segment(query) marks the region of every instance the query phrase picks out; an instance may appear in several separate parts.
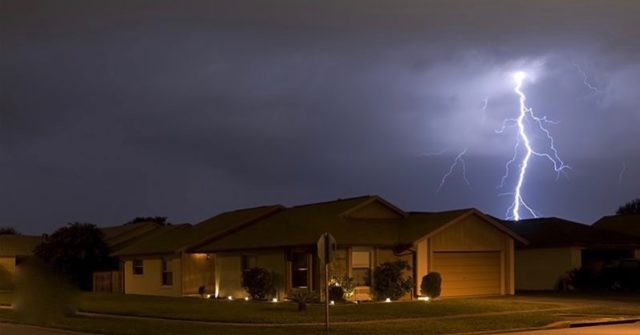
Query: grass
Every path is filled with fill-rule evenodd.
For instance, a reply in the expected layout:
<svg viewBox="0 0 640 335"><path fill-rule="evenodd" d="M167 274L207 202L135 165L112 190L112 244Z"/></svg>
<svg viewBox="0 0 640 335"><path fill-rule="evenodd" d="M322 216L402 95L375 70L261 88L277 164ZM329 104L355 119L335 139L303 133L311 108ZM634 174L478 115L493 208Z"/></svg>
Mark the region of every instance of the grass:
<svg viewBox="0 0 640 335"><path fill-rule="evenodd" d="M134 334L149 335L161 333L186 335L207 334L229 335L242 334L252 335L307 334L327 334L322 326L299 326L247 327L216 325L196 324L167 320L158 321L154 320L142 320L120 319L116 321L110 318L98 317L68 317L50 321L46 326L56 328L110 335L130 335ZM347 334L393 334L400 333L410 335L446 334L471 331L496 330L542 326L560 319L546 312L533 312L491 317L469 317L441 320L422 320L368 324L332 325L329 333L338 335ZM17 318L12 311L0 311L0 318Z"/></svg>
<svg viewBox="0 0 640 335"><path fill-rule="evenodd" d="M164 320L149 320L80 316L51 318L43 324L51 327L111 335L167 333L165 334L254 334L258 335L287 334L326 334L322 326L324 309L322 305L310 305L307 312L299 313L294 303L268 303L237 301L219 301L196 298L176 298L96 293L80 293L76 302L80 310L89 312L157 317ZM536 327L544 326L553 322L586 316L617 315L621 316L640 315L640 304L612 302L604 299L581 300L573 297L551 295L537 296L460 299L447 299L431 302L416 302L353 304L331 306L331 322L359 321L363 322L334 324L331 329L331 334L440 334ZM0 308L0 318L20 322L28 322L13 311ZM174 319L243 323L247 326L221 325L182 322ZM0 304L12 302L12 292L0 292ZM571 310L556 310L557 306L563 306L569 300L575 301ZM516 312L510 314L478 315L488 312ZM266 323L272 326L251 326L252 323ZM304 325L300 323L317 323L313 325ZM628 298L625 302L636 301Z"/></svg>
<svg viewBox="0 0 640 335"><path fill-rule="evenodd" d="M248 302L244 301L211 300L196 298L174 298L96 293L82 293L77 306L80 310L90 312L194 320L248 323L294 323L319 322L323 320L325 306L318 304L310 304L306 312L297 312L297 306L291 303ZM358 321L405 318L419 318L452 315L475 314L485 312L526 311L550 308L556 306L546 303L524 304L513 299L478 298L474 299L451 299L426 303L421 301L392 303L339 304L331 307L331 316L334 321Z"/></svg>

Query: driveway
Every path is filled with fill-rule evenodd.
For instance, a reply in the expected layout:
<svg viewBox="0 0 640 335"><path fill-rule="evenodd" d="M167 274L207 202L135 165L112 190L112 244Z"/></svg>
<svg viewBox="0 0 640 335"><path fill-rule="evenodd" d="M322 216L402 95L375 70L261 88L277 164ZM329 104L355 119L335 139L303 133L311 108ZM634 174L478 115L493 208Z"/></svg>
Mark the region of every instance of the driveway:
<svg viewBox="0 0 640 335"><path fill-rule="evenodd" d="M56 329L17 324L5 323L0 322L0 334L5 335L91 335L93 334L75 332Z"/></svg>
<svg viewBox="0 0 640 335"><path fill-rule="evenodd" d="M528 331L508 333L510 335L636 335L640 334L640 322L638 323L597 326L570 328Z"/></svg>

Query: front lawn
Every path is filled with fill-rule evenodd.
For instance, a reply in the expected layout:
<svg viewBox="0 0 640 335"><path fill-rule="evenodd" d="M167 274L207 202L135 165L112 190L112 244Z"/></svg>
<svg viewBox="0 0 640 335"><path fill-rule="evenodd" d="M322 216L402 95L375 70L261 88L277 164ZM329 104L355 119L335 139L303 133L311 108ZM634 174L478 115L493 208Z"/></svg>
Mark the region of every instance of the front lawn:
<svg viewBox="0 0 640 335"><path fill-rule="evenodd" d="M80 293L77 297L77 305L81 311L116 315L115 317L80 316L49 319L45 324L52 327L104 334L122 335L129 334L254 334L259 335L292 334L323 334L324 305L311 304L306 312L298 312L295 304L286 302L276 303L216 300L196 298L175 298L99 293ZM429 302L416 301L412 302L347 304L331 305L332 334L437 334L536 327L563 320L574 320L578 317L598 314L606 311L619 315L640 315L640 305L616 302L593 300L569 304L568 300L577 301L551 295L547 297L512 297L449 299ZM24 322L14 311L0 308L0 319ZM13 293L0 291L0 303L8 304L13 298ZM118 315L156 317L160 320L122 318ZM211 324L181 321L234 322L238 325ZM613 310L612 305L620 307Z"/></svg>
<svg viewBox="0 0 640 335"><path fill-rule="evenodd" d="M79 310L89 312L193 320L247 323L297 323L320 322L324 321L324 306L320 304L310 304L306 312L297 312L297 304L286 302L279 303L246 301L240 300L234 301L193 298L174 298L101 293L82 293L78 302ZM419 301L409 302L381 303L339 304L331 307L331 319L335 321L357 321L404 318L417 318L511 311L530 311L557 307L557 305L545 303L524 303L508 298L475 298L471 299L451 299L428 302Z"/></svg>

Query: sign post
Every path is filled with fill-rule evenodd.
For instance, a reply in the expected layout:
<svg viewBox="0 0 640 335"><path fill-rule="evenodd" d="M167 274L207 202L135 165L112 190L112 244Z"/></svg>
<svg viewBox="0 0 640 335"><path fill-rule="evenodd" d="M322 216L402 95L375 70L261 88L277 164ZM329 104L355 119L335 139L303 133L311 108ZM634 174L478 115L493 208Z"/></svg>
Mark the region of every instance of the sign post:
<svg viewBox="0 0 640 335"><path fill-rule="evenodd" d="M329 269L329 265L333 260L335 256L336 242L332 235L326 232L320 236L320 237L317 243L317 247L318 257L323 264L324 262L325 286L325 329L328 330L329 328L329 277L328 273Z"/></svg>

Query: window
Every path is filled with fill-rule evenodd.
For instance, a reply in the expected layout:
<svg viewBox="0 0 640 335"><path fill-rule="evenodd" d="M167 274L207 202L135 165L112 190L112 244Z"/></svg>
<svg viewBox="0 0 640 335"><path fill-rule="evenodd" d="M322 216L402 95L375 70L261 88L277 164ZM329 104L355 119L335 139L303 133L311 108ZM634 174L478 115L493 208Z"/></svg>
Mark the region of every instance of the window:
<svg viewBox="0 0 640 335"><path fill-rule="evenodd" d="M352 251L352 276L354 279L356 286L371 286L371 268L370 251Z"/></svg>
<svg viewBox="0 0 640 335"><path fill-rule="evenodd" d="M308 288L309 282L309 259L307 253L298 252L294 252L292 256L292 279L291 283L293 288Z"/></svg>
<svg viewBox="0 0 640 335"><path fill-rule="evenodd" d="M173 274L171 268L171 260L163 257L162 262L162 285L165 286L172 286L173 284Z"/></svg>
<svg viewBox="0 0 640 335"><path fill-rule="evenodd" d="M256 256L252 255L242 255L241 264L241 268L242 272L244 272L252 268L256 267Z"/></svg>
<svg viewBox="0 0 640 335"><path fill-rule="evenodd" d="M135 259L132 261L132 265L133 271L132 269L133 275L144 275L143 260L139 259Z"/></svg>

